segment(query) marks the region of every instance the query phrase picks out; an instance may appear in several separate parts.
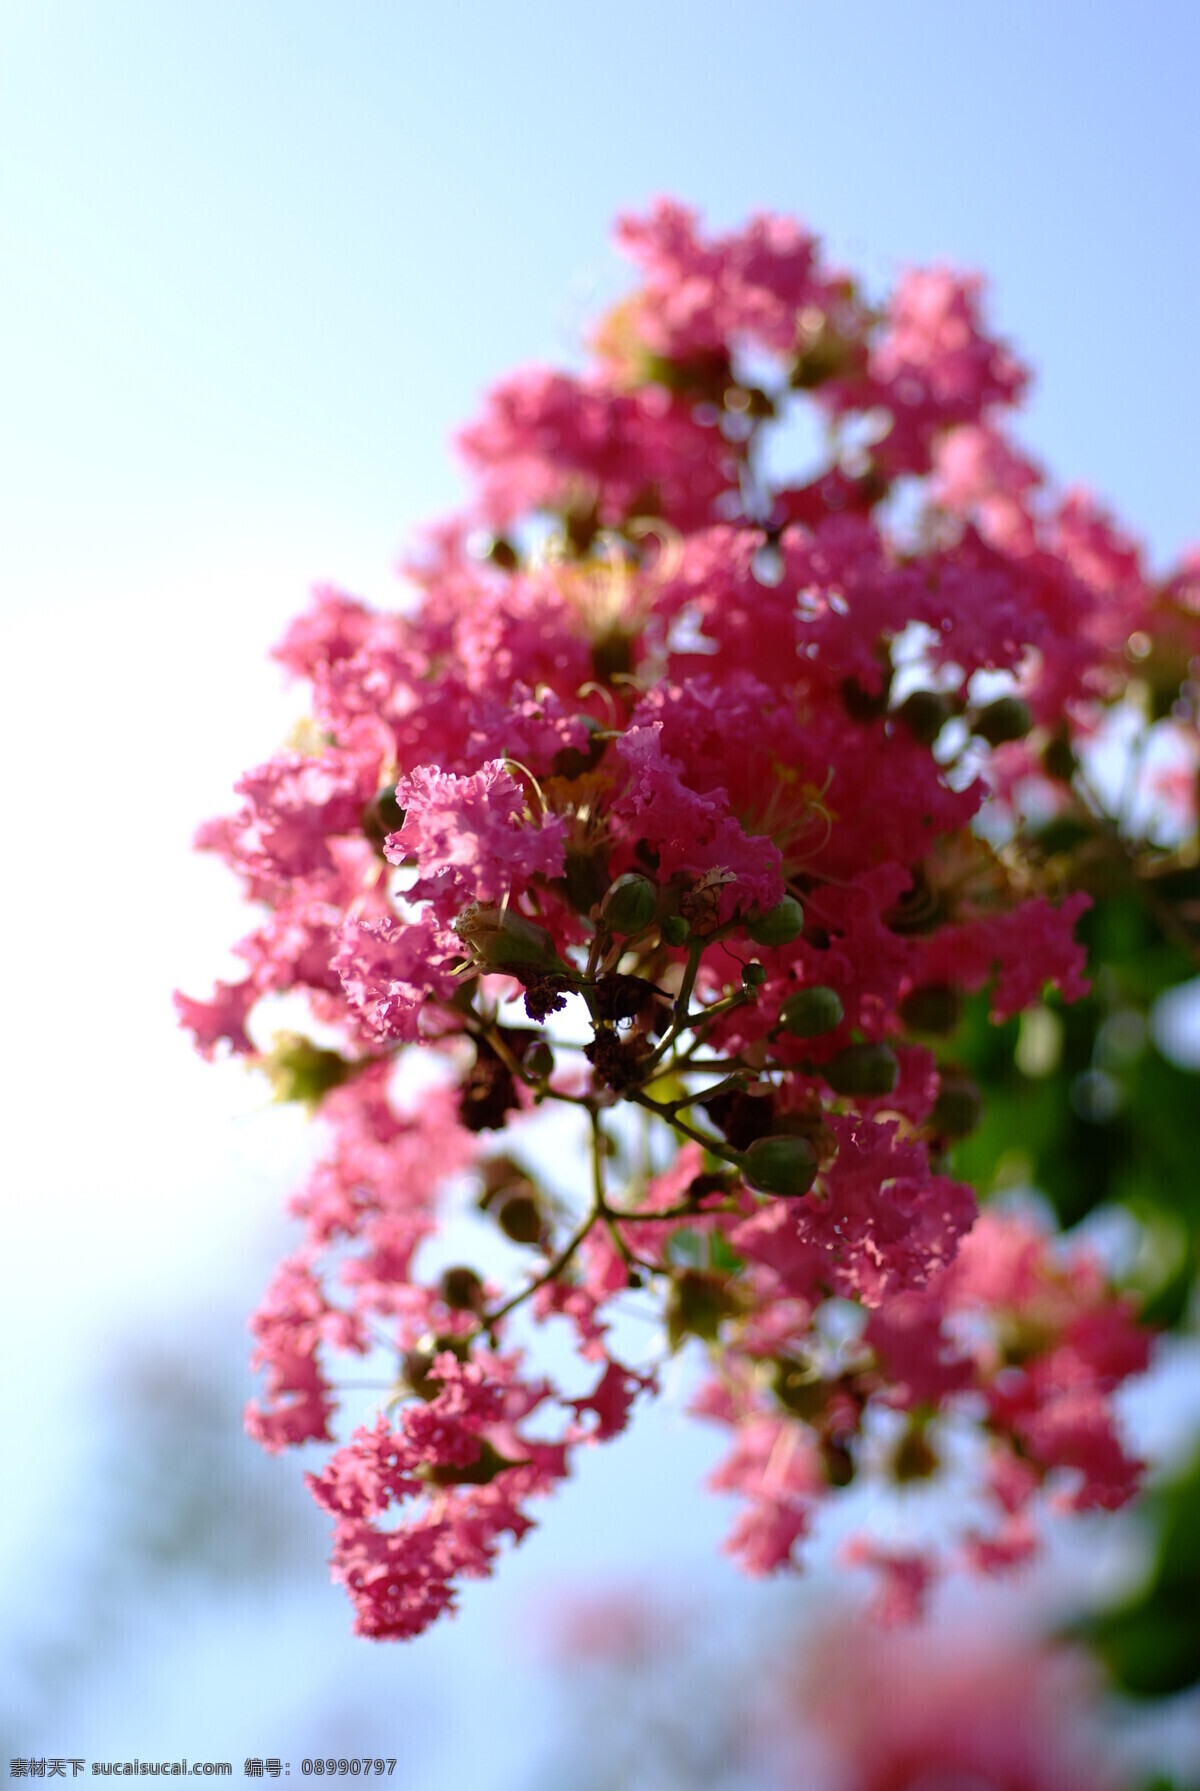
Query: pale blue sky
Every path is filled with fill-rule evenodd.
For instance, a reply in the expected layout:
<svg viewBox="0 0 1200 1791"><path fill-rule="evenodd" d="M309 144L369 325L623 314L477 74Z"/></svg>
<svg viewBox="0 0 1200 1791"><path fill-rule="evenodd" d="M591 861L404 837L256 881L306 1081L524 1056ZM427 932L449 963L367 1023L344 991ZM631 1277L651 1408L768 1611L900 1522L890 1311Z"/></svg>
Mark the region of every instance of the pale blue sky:
<svg viewBox="0 0 1200 1791"><path fill-rule="evenodd" d="M612 214L672 191L726 227L756 207L794 210L881 290L901 264L942 258L989 273L991 316L1038 370L1025 439L1058 473L1110 497L1163 565L1199 532L1197 473L1200 156L1194 119L1200 12L1193 4L1010 0L1005 4L675 0L599 7L293 0L0 0L0 532L9 651L7 816L18 876L5 891L20 1089L13 1129L15 1243L33 1271L6 1298L7 1433L44 1478L5 1490L15 1647L46 1620L47 1582L69 1627L68 1511L90 1460L81 1368L103 1341L192 1304L214 1355L240 1357L240 1320L216 1289L232 1276L249 1302L304 1146L278 1118L229 1118L258 1104L234 1073L203 1071L173 1031L168 989L205 986L243 924L219 873L186 853L194 821L226 803L232 777L273 749L288 713L264 652L313 579L332 578L386 603L395 555L418 522L457 504L462 492L446 441L488 383L522 361L571 358L588 317L624 276L606 248ZM277 1751L308 1678L366 1671L371 1687L445 1688L464 1670L513 1718L495 1642L520 1609L516 1588L623 1554L620 1515L637 1516L639 1473L658 1488L630 1553L698 1574L728 1516L695 1488L706 1445L683 1441L679 1419L647 1412L625 1476L598 1463L503 1578L417 1659L405 1650L365 1655L344 1639L349 1613L315 1553L303 1647L252 1596L177 1647L147 1643L182 1701L170 1731L193 1756L251 1745L247 1708L222 1710L252 1673L266 1751ZM127 1666L62 1746L137 1750L138 1668ZM136 1662L141 1614L130 1610L125 1662ZM62 1218L62 1241L46 1255L49 1216Z"/></svg>
<svg viewBox="0 0 1200 1791"><path fill-rule="evenodd" d="M793 209L883 282L899 262L946 257L990 272L995 316L1042 371L1029 431L1057 466L1115 496L1163 552L1185 535L1197 459L1188 452L1197 403L1197 152L1193 106L1200 14L1191 4L860 5L675 3L563 6L234 0L92 3L9 0L0 12L0 167L3 179L6 496L13 498L23 565L75 567L97 551L131 565L151 544L192 559L247 538L305 541L315 573L385 567L405 528L456 495L444 439L487 381L518 361L563 354L587 312L586 289L613 281L605 234L613 211L673 190L727 225L757 205Z"/></svg>

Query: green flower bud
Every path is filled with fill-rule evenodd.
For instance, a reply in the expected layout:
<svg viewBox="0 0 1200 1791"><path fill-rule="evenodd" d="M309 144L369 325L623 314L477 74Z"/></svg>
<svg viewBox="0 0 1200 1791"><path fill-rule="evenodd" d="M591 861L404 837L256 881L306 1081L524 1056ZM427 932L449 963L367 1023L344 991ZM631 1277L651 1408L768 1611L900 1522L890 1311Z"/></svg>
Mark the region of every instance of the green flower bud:
<svg viewBox="0 0 1200 1791"><path fill-rule="evenodd" d="M928 1122L937 1134L949 1138L959 1138L967 1136L977 1128L982 1117L983 1099L980 1089L972 1079L958 1071L942 1074L939 1092Z"/></svg>
<svg viewBox="0 0 1200 1791"><path fill-rule="evenodd" d="M552 1046L544 1039L538 1039L525 1054L523 1061L524 1067L534 1076L540 1079L548 1078L554 1071L555 1061Z"/></svg>
<svg viewBox="0 0 1200 1791"><path fill-rule="evenodd" d="M763 965L755 960L743 965L742 972L743 985L748 989L761 987L766 981L766 971Z"/></svg>
<svg viewBox="0 0 1200 1791"><path fill-rule="evenodd" d="M516 1460L503 1456L490 1441L481 1437L478 1457L474 1462L461 1466L445 1463L424 1463L416 1471L421 1479L434 1486L470 1485L481 1486L491 1484L499 1474L510 1468L527 1465L527 1460Z"/></svg>
<svg viewBox="0 0 1200 1791"><path fill-rule="evenodd" d="M478 1204L485 1212L500 1195L518 1190L526 1191L532 1185L524 1168L511 1157L504 1153L477 1161L476 1168L482 1182L482 1192Z"/></svg>
<svg viewBox="0 0 1200 1791"><path fill-rule="evenodd" d="M922 689L911 692L896 710L896 717L920 744L932 746L953 712L949 699L940 692Z"/></svg>
<svg viewBox="0 0 1200 1791"><path fill-rule="evenodd" d="M891 1047L881 1042L849 1045L821 1068L821 1074L837 1094L874 1097L889 1094L895 1089L899 1078L899 1062Z"/></svg>
<svg viewBox="0 0 1200 1791"><path fill-rule="evenodd" d="M588 915L601 900L609 885L609 872L604 852L597 850L584 851L568 847L564 853L564 876L556 882L570 904L580 915Z"/></svg>
<svg viewBox="0 0 1200 1791"><path fill-rule="evenodd" d="M458 1360L464 1362L469 1359L470 1339L449 1335L426 1333L415 1348L406 1352L403 1361L404 1379L412 1392L427 1402L437 1397L444 1383L431 1372L434 1359L439 1353L449 1351Z"/></svg>
<svg viewBox="0 0 1200 1791"><path fill-rule="evenodd" d="M846 1487L854 1480L855 1468L853 1457L843 1437L834 1433L822 1440L822 1450L823 1462L829 1483L836 1488Z"/></svg>
<svg viewBox="0 0 1200 1791"><path fill-rule="evenodd" d="M513 966L532 965L542 969L567 969L558 957L552 936L548 930L510 908L483 907L473 903L453 922L454 929L476 963L485 971L501 971Z"/></svg>
<svg viewBox="0 0 1200 1791"><path fill-rule="evenodd" d="M395 783L382 787L363 811L362 820L363 831L377 852L382 853L384 843L388 836L399 831L404 824L406 812L396 801Z"/></svg>
<svg viewBox="0 0 1200 1791"><path fill-rule="evenodd" d="M634 671L636 637L614 621L592 640L592 667L595 678L602 682L610 682L621 676L627 676Z"/></svg>
<svg viewBox="0 0 1200 1791"><path fill-rule="evenodd" d="M403 1359L403 1376L408 1388L426 1403L437 1397L441 1390L443 1382L431 1373L432 1355L421 1348L407 1351Z"/></svg>
<svg viewBox="0 0 1200 1791"><path fill-rule="evenodd" d="M637 872L628 872L618 877L609 888L602 901L600 910L602 919L611 932L624 936L638 933L653 921L657 906L657 889L650 879Z"/></svg>
<svg viewBox="0 0 1200 1791"><path fill-rule="evenodd" d="M493 564L506 571L515 571L520 563L519 555L512 543L502 536L492 537L488 545L485 557Z"/></svg>
<svg viewBox="0 0 1200 1791"><path fill-rule="evenodd" d="M954 987L944 984L928 984L913 990L899 1003L899 1013L906 1026L914 1031L940 1037L948 1036L956 1030L962 1016L963 1004L960 992Z"/></svg>
<svg viewBox="0 0 1200 1791"><path fill-rule="evenodd" d="M686 943L690 935L690 927L688 921L681 915L668 915L662 921L661 930L664 940L671 946L680 947Z"/></svg>
<svg viewBox="0 0 1200 1791"><path fill-rule="evenodd" d="M822 1414L828 1404L830 1389L828 1384L815 1367L780 1357L772 1365L772 1389L780 1402L790 1413L810 1423Z"/></svg>
<svg viewBox="0 0 1200 1791"><path fill-rule="evenodd" d="M749 937L757 944L768 947L775 947L788 944L800 935L804 924L804 916L801 904L790 895L786 895L775 907L763 914L749 917L744 924Z"/></svg>
<svg viewBox="0 0 1200 1791"><path fill-rule="evenodd" d="M911 1422L897 1444L891 1463L892 1478L900 1485L932 1478L939 1466L939 1459L929 1442L923 1425Z"/></svg>
<svg viewBox="0 0 1200 1791"><path fill-rule="evenodd" d="M840 1024L844 1017L843 1005L836 991L829 987L817 985L797 991L785 1000L780 1010L779 1023L782 1029L796 1037L813 1037L830 1032Z"/></svg>
<svg viewBox="0 0 1200 1791"><path fill-rule="evenodd" d="M725 393L725 407L737 414L765 419L776 416L776 406L769 394L757 385L739 385L731 386Z"/></svg>
<svg viewBox="0 0 1200 1791"><path fill-rule="evenodd" d="M818 1168L816 1151L806 1137L791 1135L770 1135L754 1141L739 1158L739 1165L748 1183L758 1191L784 1196L798 1196L806 1193L814 1181Z"/></svg>
<svg viewBox="0 0 1200 1791"><path fill-rule="evenodd" d="M1029 708L1020 698L1010 695L996 699L976 715L972 724L973 732L993 747L1024 738L1032 726L1032 718Z"/></svg>
<svg viewBox="0 0 1200 1791"><path fill-rule="evenodd" d="M1070 782L1078 766L1069 735L1064 729L1054 734L1043 749L1042 762L1047 775L1062 782Z"/></svg>
<svg viewBox="0 0 1200 1791"><path fill-rule="evenodd" d="M827 317L807 337L792 365L789 382L794 390L813 390L830 379L853 373L863 359L863 348L860 341L840 334L835 325Z"/></svg>
<svg viewBox="0 0 1200 1791"><path fill-rule="evenodd" d="M361 1066L334 1051L321 1049L303 1035L292 1033L277 1034L272 1052L259 1060L269 1078L275 1101L300 1101L314 1108L327 1092L348 1080Z"/></svg>
<svg viewBox="0 0 1200 1791"><path fill-rule="evenodd" d="M510 1195L500 1207L497 1216L500 1227L506 1236L514 1242L525 1245L538 1244L542 1233L542 1216L537 1202L529 1194L518 1194Z"/></svg>
<svg viewBox="0 0 1200 1791"><path fill-rule="evenodd" d="M601 722L588 715L583 715L576 718L583 726L588 736L587 748L563 747L555 754L551 768L554 775L572 780L580 777L596 766L603 754L607 743Z"/></svg>
<svg viewBox="0 0 1200 1791"><path fill-rule="evenodd" d="M484 1296L483 1282L472 1268L464 1266L455 1266L446 1269L441 1276L439 1291L444 1302L453 1310L466 1311L478 1311L482 1307Z"/></svg>

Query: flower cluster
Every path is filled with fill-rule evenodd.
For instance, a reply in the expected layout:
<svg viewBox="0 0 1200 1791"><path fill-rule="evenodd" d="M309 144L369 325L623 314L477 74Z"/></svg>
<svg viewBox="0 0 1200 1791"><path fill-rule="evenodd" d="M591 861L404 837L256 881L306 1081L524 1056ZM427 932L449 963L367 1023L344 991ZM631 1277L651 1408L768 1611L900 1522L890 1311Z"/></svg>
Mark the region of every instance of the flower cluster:
<svg viewBox="0 0 1200 1791"><path fill-rule="evenodd" d="M732 1647L727 1626L713 1625L711 1608L672 1600L669 1591L578 1585L558 1595L532 1623L565 1714L559 1777L588 1791L615 1780L678 1788L704 1781L721 1788L742 1784L844 1791L909 1791L909 1787L988 1787L998 1791L1127 1791L1151 1782L1136 1769L1147 1743L1124 1732L1093 1659L1025 1619L1018 1625L1001 1607L891 1634L849 1604L823 1598L804 1621ZM620 1726L607 1720L614 1707L622 1711Z"/></svg>
<svg viewBox="0 0 1200 1791"><path fill-rule="evenodd" d="M981 1093L954 1053L967 1006L997 1020L1088 988L1075 928L1090 899L1045 858L1013 848L1028 806L1065 807L1084 741L1129 677L1129 642L1165 638L1185 665L1200 630L1184 581L1155 588L1117 526L1078 493L1056 501L1001 427L1027 375L984 323L979 282L938 268L912 273L878 306L796 224L770 217L709 241L687 209L665 201L617 230L643 281L598 328L587 370L522 372L496 388L460 443L477 483L471 511L434 531L409 570L413 600L388 614L324 588L278 649L281 661L310 684L312 723L296 746L242 780L240 812L202 830L263 912L240 951L247 975L179 1008L200 1045L265 1062L280 1093L318 1104L330 1144L294 1208L307 1233L253 1322L267 1391L248 1421L266 1447L333 1441L337 1356L388 1357L386 1405L308 1483L336 1522L334 1563L368 1636L411 1637L453 1604L455 1578L489 1571L501 1538L528 1530L526 1503L563 1477L576 1447L618 1434L659 1364L623 1361L613 1337L624 1302L654 1302L666 1351L702 1344L714 1368L696 1403L734 1434L714 1484L748 1500L730 1547L752 1572L792 1565L814 1507L865 1468L877 1419L897 1431L885 1469L898 1482L934 1473L941 1415L958 1411L985 1439L991 1518L954 1545L987 1567L1029 1552L1029 1502L1048 1476L1074 1507L1121 1504L1137 1479L1113 1423L1112 1392L1146 1362L1146 1337L1095 1267L1000 1211L981 1220L953 1153L980 1120ZM580 1122L579 1186L550 1189L538 1161L534 1114L558 1102ZM807 408L824 420L829 462L815 478L772 474L773 434ZM582 1366L577 1390L527 1376L521 1352L553 1318L569 1325ZM260 1001L287 990L306 995L319 1035L266 1042L251 1026ZM468 1187L498 1249L439 1270ZM441 1063L441 1084L414 1102L402 1068L416 1049ZM847 1301L865 1315L851 1339L831 1340Z"/></svg>

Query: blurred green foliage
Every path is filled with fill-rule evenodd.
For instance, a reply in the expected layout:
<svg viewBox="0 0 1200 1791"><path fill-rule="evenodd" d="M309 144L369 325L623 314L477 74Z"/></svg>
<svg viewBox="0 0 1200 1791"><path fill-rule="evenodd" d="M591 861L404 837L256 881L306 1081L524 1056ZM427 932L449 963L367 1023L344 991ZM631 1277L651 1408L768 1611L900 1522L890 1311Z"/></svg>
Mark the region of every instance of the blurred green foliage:
<svg viewBox="0 0 1200 1791"><path fill-rule="evenodd" d="M1155 1328L1184 1329L1194 1324L1200 1231L1200 1180L1196 1159L1200 1074L1169 1060L1155 1042L1151 1017L1158 998L1197 975L1189 938L1200 879L1191 869L1158 876L1150 886L1128 877L1100 890L1078 929L1087 948L1092 992L1072 1005L1049 995L1043 1007L997 1026L989 1020L986 994L970 1000L943 1054L946 1066L969 1073L984 1092L983 1118L972 1135L952 1146L952 1171L973 1183L984 1201L1014 1187L1035 1188L1048 1199L1064 1229L1077 1225L1102 1208L1124 1208L1136 1222L1121 1282L1139 1299L1143 1320ZM1149 1543L1150 1563L1143 1584L1106 1609L1080 1620L1070 1631L1095 1651L1117 1692L1140 1700L1168 1698L1200 1683L1200 1452L1184 1473L1147 1493L1139 1512ZM1161 1777L1144 1791L1187 1791Z"/></svg>
<svg viewBox="0 0 1200 1791"><path fill-rule="evenodd" d="M1199 1452L1185 1471L1147 1496L1142 1514L1154 1542L1150 1571L1141 1586L1109 1609L1084 1619L1072 1632L1086 1640L1099 1656L1118 1690L1139 1698L1169 1697L1200 1681L1200 1456Z"/></svg>
<svg viewBox="0 0 1200 1791"><path fill-rule="evenodd" d="M1200 1099L1200 1075L1169 1061L1153 1040L1150 1022L1155 1000L1195 974L1191 963L1134 893L1100 900L1080 923L1093 978L1090 995L1071 1005L1050 996L1044 1006L998 1026L988 1020L986 996L970 1000L951 1044L954 1059L984 1090L983 1118L977 1130L953 1148L953 1170L976 1187L983 1199L1014 1186L1034 1186L1047 1197L1063 1227L1072 1227L1102 1206L1123 1205L1141 1226L1141 1242L1128 1279L1141 1298L1146 1323L1171 1327L1184 1321L1197 1271L1200 1188L1194 1152Z"/></svg>

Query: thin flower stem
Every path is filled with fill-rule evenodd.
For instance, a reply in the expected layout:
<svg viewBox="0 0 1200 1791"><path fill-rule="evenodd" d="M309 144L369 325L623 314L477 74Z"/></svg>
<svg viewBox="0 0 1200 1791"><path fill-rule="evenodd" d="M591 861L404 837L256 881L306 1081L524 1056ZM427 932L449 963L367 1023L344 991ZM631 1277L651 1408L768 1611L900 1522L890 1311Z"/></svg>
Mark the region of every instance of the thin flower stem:
<svg viewBox="0 0 1200 1791"><path fill-rule="evenodd" d="M684 1108L703 1103L727 1091L735 1091L744 1088L747 1077L746 1071L735 1071L707 1088L690 1093L682 1099L669 1104L676 1109Z"/></svg>
<svg viewBox="0 0 1200 1791"><path fill-rule="evenodd" d="M477 1036L482 1037L496 1055L513 1076L531 1087L538 1088L540 1079L533 1076L527 1071L503 1039L497 1024L490 1022L480 1026Z"/></svg>
<svg viewBox="0 0 1200 1791"><path fill-rule="evenodd" d="M486 1333L493 1333L497 1324L544 1286L556 1278L569 1263L584 1239L602 1214L593 1209L585 1217L563 1247L539 1276L493 1312L482 1315L481 1326Z"/></svg>
<svg viewBox="0 0 1200 1791"><path fill-rule="evenodd" d="M596 927L590 946L584 975L589 979L594 979L607 943L611 938L606 927L601 923Z"/></svg>
<svg viewBox="0 0 1200 1791"><path fill-rule="evenodd" d="M652 1111L682 1135L698 1143L711 1154L736 1165L740 1162L737 1153L733 1152L724 1141L706 1135L679 1118L673 1107L656 1101L640 1091L631 1091L628 1098Z"/></svg>
<svg viewBox="0 0 1200 1791"><path fill-rule="evenodd" d="M1151 736L1151 728L1144 725L1130 748L1121 792L1115 810L1114 823L1122 838L1130 838L1131 824L1138 786Z"/></svg>
<svg viewBox="0 0 1200 1791"><path fill-rule="evenodd" d="M777 1065L754 1066L738 1056L723 1058L712 1057L705 1059L696 1058L693 1054L704 1042L698 1040L692 1049L674 1061L671 1066L671 1073L678 1074L705 1073L711 1071L732 1069L751 1076L762 1075L768 1069L782 1067Z"/></svg>
<svg viewBox="0 0 1200 1791"><path fill-rule="evenodd" d="M381 1349L391 1354L403 1356L403 1352L395 1340L384 1335L368 1322L364 1321L364 1329L372 1339L376 1348Z"/></svg>
<svg viewBox="0 0 1200 1791"><path fill-rule="evenodd" d="M628 1267L640 1269L652 1274L660 1274L664 1272L662 1268L637 1255L621 1233L619 1227L620 1223L638 1222L639 1215L620 1214L613 1209L606 1208L603 1216L614 1246ZM642 1222L652 1217L657 1218L659 1214L641 1216Z"/></svg>
<svg viewBox="0 0 1200 1791"><path fill-rule="evenodd" d="M622 1224L637 1223L655 1223L687 1218L701 1218L731 1210L725 1205L702 1208L693 1201L687 1200L671 1207L641 1212L616 1211L612 1208L606 1216ZM662 1269L655 1269L655 1273L662 1273ZM650 1265L640 1263L644 1267Z"/></svg>
<svg viewBox="0 0 1200 1791"><path fill-rule="evenodd" d="M588 1104L592 1132L593 1204L562 1248L537 1278L491 1313L481 1316L482 1330L492 1335L497 1324L544 1286L558 1277L571 1261L579 1247L598 1220L606 1215L602 1157L604 1145L604 1134L596 1108Z"/></svg>
<svg viewBox="0 0 1200 1791"><path fill-rule="evenodd" d="M594 1213L599 1214L605 1210L606 1196L604 1178L603 1159L607 1141L597 1109L593 1106L589 1111L591 1134L591 1155Z"/></svg>
<svg viewBox="0 0 1200 1791"><path fill-rule="evenodd" d="M689 948L689 953L679 991L674 1006L672 1021L663 1038L647 1060L644 1067L648 1071L661 1061L673 1044L684 1024L702 957L707 941L703 940L693 940Z"/></svg>
<svg viewBox="0 0 1200 1791"><path fill-rule="evenodd" d="M476 1028L470 1028L475 1036L483 1038L511 1074L540 1096L572 1104L590 1107L589 1097L570 1094L550 1087L548 1079L531 1075L512 1052L503 1039L495 1022L482 1024Z"/></svg>
<svg viewBox="0 0 1200 1791"><path fill-rule="evenodd" d="M698 1028L739 1006L744 1005L752 998L747 990L739 990L707 1007L692 1013L685 1014L679 1024L679 1030Z"/></svg>

